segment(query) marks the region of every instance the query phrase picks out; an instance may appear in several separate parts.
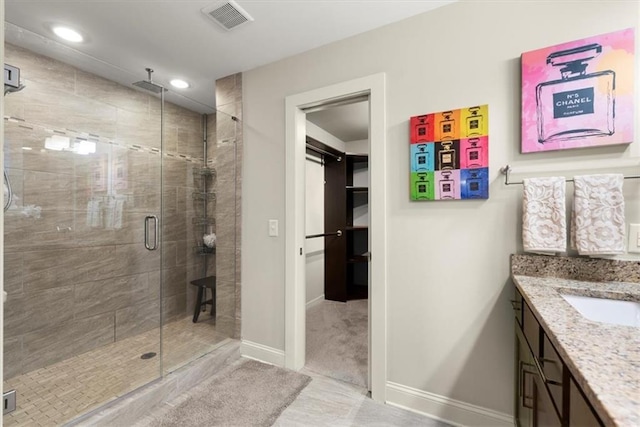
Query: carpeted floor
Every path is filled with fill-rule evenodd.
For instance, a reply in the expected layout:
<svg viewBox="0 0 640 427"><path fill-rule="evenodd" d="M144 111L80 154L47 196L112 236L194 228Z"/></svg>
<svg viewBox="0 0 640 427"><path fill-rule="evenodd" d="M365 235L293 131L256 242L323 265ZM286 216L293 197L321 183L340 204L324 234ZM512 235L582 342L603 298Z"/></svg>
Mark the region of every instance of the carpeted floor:
<svg viewBox="0 0 640 427"><path fill-rule="evenodd" d="M368 300L356 300L345 303L324 300L313 305L307 309L306 328L306 360L305 369L329 377L367 388L368 364Z"/></svg>
<svg viewBox="0 0 640 427"><path fill-rule="evenodd" d="M271 426L285 408L291 404L311 380L309 376L285 369L248 359L241 359L228 367L215 376L202 383L169 406L154 414L153 420L147 419L148 425L169 427L178 426L182 427L203 426Z"/></svg>

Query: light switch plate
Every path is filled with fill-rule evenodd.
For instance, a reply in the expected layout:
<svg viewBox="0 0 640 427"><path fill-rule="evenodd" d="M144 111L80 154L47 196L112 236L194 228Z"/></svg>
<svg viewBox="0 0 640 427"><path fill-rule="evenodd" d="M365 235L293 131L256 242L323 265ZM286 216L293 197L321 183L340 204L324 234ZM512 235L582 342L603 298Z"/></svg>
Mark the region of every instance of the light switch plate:
<svg viewBox="0 0 640 427"><path fill-rule="evenodd" d="M629 228L628 243L628 253L640 253L640 224L630 224Z"/></svg>
<svg viewBox="0 0 640 427"><path fill-rule="evenodd" d="M269 220L269 236L273 237L277 237L279 233L278 226L278 220L272 219L274 220Z"/></svg>

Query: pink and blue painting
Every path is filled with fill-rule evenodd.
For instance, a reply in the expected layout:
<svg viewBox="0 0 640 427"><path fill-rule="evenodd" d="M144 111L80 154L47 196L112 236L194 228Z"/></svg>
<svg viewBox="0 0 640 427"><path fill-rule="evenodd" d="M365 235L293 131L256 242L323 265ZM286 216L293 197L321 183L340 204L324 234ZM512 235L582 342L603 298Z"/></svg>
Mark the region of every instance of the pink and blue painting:
<svg viewBox="0 0 640 427"><path fill-rule="evenodd" d="M582 39L524 53L521 57L522 77L522 129L521 152L526 153L631 143L633 139L634 115L634 28Z"/></svg>
<svg viewBox="0 0 640 427"><path fill-rule="evenodd" d="M411 168L410 187L410 199L416 201L480 199L488 199L488 147L489 143L488 132L488 104L453 110L410 117L410 164Z"/></svg>

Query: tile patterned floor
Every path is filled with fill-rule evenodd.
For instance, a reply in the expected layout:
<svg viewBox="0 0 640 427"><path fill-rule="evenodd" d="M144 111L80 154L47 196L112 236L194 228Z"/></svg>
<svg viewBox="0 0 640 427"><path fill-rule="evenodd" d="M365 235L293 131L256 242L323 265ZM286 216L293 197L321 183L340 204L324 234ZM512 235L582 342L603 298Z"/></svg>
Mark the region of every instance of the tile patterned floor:
<svg viewBox="0 0 640 427"><path fill-rule="evenodd" d="M409 427L453 427L447 423L435 420L421 414L379 402L374 401L368 397L366 389L360 386L320 375L305 368L300 372L311 376L312 381L282 413L272 427L295 427L318 426L345 427L373 426L378 427L396 426Z"/></svg>
<svg viewBox="0 0 640 427"><path fill-rule="evenodd" d="M159 328L91 351L54 364L4 381L4 391L16 389L18 393L18 409L2 418L4 426L51 426L58 425L75 418L160 377L160 356L144 360L139 357L146 352L160 353L159 338ZM215 330L215 324L202 319L194 325L189 316L185 318L165 325L163 332L164 371L169 372L214 349L228 338Z"/></svg>

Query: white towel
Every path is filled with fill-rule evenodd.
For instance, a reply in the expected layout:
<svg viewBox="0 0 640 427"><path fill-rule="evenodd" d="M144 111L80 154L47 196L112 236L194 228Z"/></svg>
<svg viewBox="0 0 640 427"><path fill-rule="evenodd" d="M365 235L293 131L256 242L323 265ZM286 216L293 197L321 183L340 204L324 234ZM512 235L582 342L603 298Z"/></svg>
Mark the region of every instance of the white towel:
<svg viewBox="0 0 640 427"><path fill-rule="evenodd" d="M87 225L93 228L102 227L102 212L101 201L92 199L88 201L87 210Z"/></svg>
<svg viewBox="0 0 640 427"><path fill-rule="evenodd" d="M576 247L580 255L612 255L625 253L625 225L623 187L624 177L620 174L593 175L575 176L574 213L575 238Z"/></svg>
<svg viewBox="0 0 640 427"><path fill-rule="evenodd" d="M115 200L114 214L113 212L114 218L113 225L114 229L120 229L122 228L123 218L123 213L125 200L123 198L119 198Z"/></svg>
<svg viewBox="0 0 640 427"><path fill-rule="evenodd" d="M113 230L115 228L116 216L115 217L116 211L116 201L113 196L109 196L105 204L104 215L104 225L105 229L109 230Z"/></svg>
<svg viewBox="0 0 640 427"><path fill-rule="evenodd" d="M534 178L524 179L523 208L523 245L525 251L551 255L557 252L566 252L566 234L565 177L547 177L545 178Z"/></svg>

